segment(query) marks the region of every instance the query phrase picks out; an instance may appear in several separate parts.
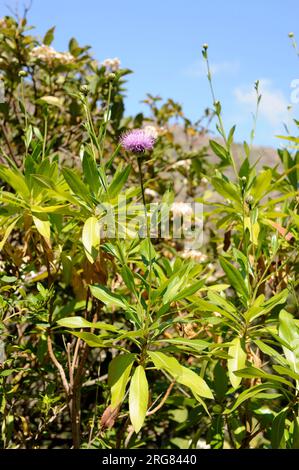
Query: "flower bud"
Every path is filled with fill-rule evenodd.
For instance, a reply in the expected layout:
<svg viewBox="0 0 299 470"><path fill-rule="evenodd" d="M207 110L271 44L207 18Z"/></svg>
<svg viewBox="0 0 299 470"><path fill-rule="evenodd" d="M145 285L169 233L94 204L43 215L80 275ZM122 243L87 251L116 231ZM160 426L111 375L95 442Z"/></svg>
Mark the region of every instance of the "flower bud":
<svg viewBox="0 0 299 470"><path fill-rule="evenodd" d="M249 207L250 209L254 201L254 199L252 195L248 195L245 200Z"/></svg>
<svg viewBox="0 0 299 470"><path fill-rule="evenodd" d="M289 38L293 38L294 37L294 33L293 32L289 32L288 34Z"/></svg>
<svg viewBox="0 0 299 470"><path fill-rule="evenodd" d="M109 73L107 78L109 79L107 80L113 82L116 78L116 74L114 73Z"/></svg>
<svg viewBox="0 0 299 470"><path fill-rule="evenodd" d="M21 77L25 77L29 74L24 70L20 70L18 73L18 76Z"/></svg>
<svg viewBox="0 0 299 470"><path fill-rule="evenodd" d="M207 60L207 54L208 44L204 43L202 47L202 54L205 60L206 58Z"/></svg>
<svg viewBox="0 0 299 470"><path fill-rule="evenodd" d="M86 85L81 85L80 87L80 91L83 95L87 96L89 93L89 87Z"/></svg>
<svg viewBox="0 0 299 470"><path fill-rule="evenodd" d="M215 404L217 405L214 405L212 409L215 414L221 414L223 410L221 405L219 404Z"/></svg>

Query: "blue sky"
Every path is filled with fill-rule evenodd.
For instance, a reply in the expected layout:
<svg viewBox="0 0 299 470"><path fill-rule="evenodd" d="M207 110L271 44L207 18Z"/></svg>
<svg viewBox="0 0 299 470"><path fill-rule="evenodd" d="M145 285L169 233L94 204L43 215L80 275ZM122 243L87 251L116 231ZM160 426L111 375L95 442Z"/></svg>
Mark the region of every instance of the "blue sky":
<svg viewBox="0 0 299 470"><path fill-rule="evenodd" d="M290 120L290 113L286 109L291 100L291 81L299 78L299 62L287 34L292 31L299 37L299 0L253 0L244 3L239 0L207 0L112 0L34 0L29 15L29 22L36 26L36 32L42 36L49 27L56 24L55 49L65 51L70 37L75 36L81 45L90 44L96 58L101 61L109 57L119 57L123 66L131 68L135 73L129 77L126 105L127 114L132 114L144 109L140 102L147 92L158 94L164 98L170 97L182 104L187 116L196 119L201 116L204 109L212 103L201 57L201 45L208 42L210 60L214 74L214 85L217 97L222 102L224 123L227 128L237 122L236 140L248 139L252 123L252 112L254 108L253 84L258 78L261 82L262 99L255 143L267 145L279 145L274 135L283 131L282 122ZM7 6L16 6L16 0L0 0L0 16L8 13ZM299 104L293 104L293 116L299 118ZM25 0L18 3L21 10Z"/></svg>

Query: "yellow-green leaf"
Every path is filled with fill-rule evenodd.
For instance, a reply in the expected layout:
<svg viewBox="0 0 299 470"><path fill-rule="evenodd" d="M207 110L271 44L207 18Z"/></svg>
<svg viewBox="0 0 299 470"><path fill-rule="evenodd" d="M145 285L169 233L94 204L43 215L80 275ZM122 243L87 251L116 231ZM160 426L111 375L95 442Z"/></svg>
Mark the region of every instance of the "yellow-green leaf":
<svg viewBox="0 0 299 470"><path fill-rule="evenodd" d="M213 399L213 395L210 389L204 379L203 379L197 374L193 371L187 367L181 366L181 373L177 380L181 384L186 386L190 388L194 394L200 397L208 398Z"/></svg>
<svg viewBox="0 0 299 470"><path fill-rule="evenodd" d="M50 240L50 223L48 219L43 220L35 216L33 216L33 220L36 227L38 231L45 239L48 243Z"/></svg>
<svg viewBox="0 0 299 470"><path fill-rule="evenodd" d="M154 351L149 351L148 353L151 359L155 365L157 369L163 369L172 375L177 382L190 388L193 393L197 398L197 396L207 398L213 398L213 394L205 381L200 376L190 369L181 365L178 360L163 353Z"/></svg>
<svg viewBox="0 0 299 470"><path fill-rule="evenodd" d="M117 356L110 362L108 370L108 384L111 389L111 405L113 409L117 407L122 401L124 397L127 383L129 378L130 373L135 357L133 354L127 353L129 354L121 354Z"/></svg>
<svg viewBox="0 0 299 470"><path fill-rule="evenodd" d="M135 371L131 380L129 395L129 405L130 419L133 426L135 432L138 433L140 430L144 422L148 405L148 384L145 372L143 366L138 366Z"/></svg>
<svg viewBox="0 0 299 470"><path fill-rule="evenodd" d="M0 243L0 251L2 250L8 238L15 226L18 221L19 221L20 217L19 217L13 221L6 229L3 237Z"/></svg>
<svg viewBox="0 0 299 470"><path fill-rule="evenodd" d="M59 98L54 96L44 96L38 99L39 102L46 103L50 105L52 105L61 108L63 107L63 103L62 99Z"/></svg>
<svg viewBox="0 0 299 470"><path fill-rule="evenodd" d="M238 336L232 340L231 345L228 351L229 356L231 356L231 359L228 359L227 363L228 367L228 373L230 381L233 387L236 388L238 387L243 377L238 377L233 373L236 371L244 368L246 361L246 354L243 348L242 340Z"/></svg>
<svg viewBox="0 0 299 470"><path fill-rule="evenodd" d="M82 235L82 241L85 251L87 258L93 264L98 254L100 243L100 224L96 217L92 216L86 220L83 228Z"/></svg>

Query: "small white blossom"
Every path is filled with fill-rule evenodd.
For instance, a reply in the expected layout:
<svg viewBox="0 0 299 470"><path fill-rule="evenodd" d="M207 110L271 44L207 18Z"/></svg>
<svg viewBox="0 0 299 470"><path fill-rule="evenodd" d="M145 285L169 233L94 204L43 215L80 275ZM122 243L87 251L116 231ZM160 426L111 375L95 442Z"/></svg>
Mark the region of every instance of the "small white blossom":
<svg viewBox="0 0 299 470"><path fill-rule="evenodd" d="M179 216L192 215L193 213L192 207L191 204L182 202L174 202L171 207L172 212L174 216Z"/></svg>
<svg viewBox="0 0 299 470"><path fill-rule="evenodd" d="M59 52L55 50L52 46L40 45L42 46L37 46L33 48L30 55L32 59L37 59L50 65L52 65L55 61L65 65L69 64L74 62L74 56L68 52Z"/></svg>
<svg viewBox="0 0 299 470"><path fill-rule="evenodd" d="M156 191L149 188L146 188L144 192L145 192L145 194L149 196L154 198L158 196L158 193Z"/></svg>
<svg viewBox="0 0 299 470"><path fill-rule="evenodd" d="M189 170L191 166L191 159L184 159L186 160L181 160L173 164L172 166L174 169L179 168L181 167L186 169Z"/></svg>
<svg viewBox="0 0 299 470"><path fill-rule="evenodd" d="M116 72L119 70L121 63L119 58L115 57L116 58L108 58L103 61L102 64L106 69L109 72Z"/></svg>
<svg viewBox="0 0 299 470"><path fill-rule="evenodd" d="M183 259L192 259L199 262L203 262L207 261L207 255L204 254L198 250L194 250L190 249L192 250L184 250L181 255Z"/></svg>
<svg viewBox="0 0 299 470"><path fill-rule="evenodd" d="M143 128L145 129L143 129L146 134L154 138L155 139L157 139L158 135L158 131L157 130L154 126L148 125Z"/></svg>

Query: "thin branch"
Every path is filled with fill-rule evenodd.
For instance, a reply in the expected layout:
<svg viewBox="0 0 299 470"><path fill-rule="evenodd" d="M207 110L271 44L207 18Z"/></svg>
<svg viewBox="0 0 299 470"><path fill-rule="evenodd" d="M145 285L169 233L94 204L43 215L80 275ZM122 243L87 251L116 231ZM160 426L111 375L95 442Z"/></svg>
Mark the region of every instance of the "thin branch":
<svg viewBox="0 0 299 470"><path fill-rule="evenodd" d="M67 394L69 394L69 385L63 368L59 361L57 359L53 351L52 344L52 342L50 334L49 334L47 338L47 342L48 350L49 355L54 365L55 365L59 372L61 377L64 388Z"/></svg>
<svg viewBox="0 0 299 470"><path fill-rule="evenodd" d="M158 405L153 409L149 411L147 411L146 416L152 415L161 409L166 401L171 392L172 389L175 383L175 381L172 381L169 386L165 393L164 397L162 399Z"/></svg>

